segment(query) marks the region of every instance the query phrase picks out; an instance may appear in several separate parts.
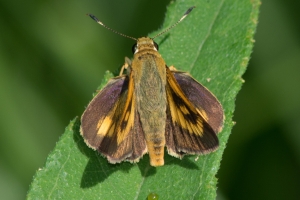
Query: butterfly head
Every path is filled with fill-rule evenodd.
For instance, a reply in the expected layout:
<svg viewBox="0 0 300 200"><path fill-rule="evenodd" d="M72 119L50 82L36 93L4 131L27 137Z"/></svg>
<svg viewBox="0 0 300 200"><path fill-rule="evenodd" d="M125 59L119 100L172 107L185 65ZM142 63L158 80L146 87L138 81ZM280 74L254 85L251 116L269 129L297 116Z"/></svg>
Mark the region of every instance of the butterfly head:
<svg viewBox="0 0 300 200"><path fill-rule="evenodd" d="M133 54L135 54L144 50L151 50L158 51L158 45L157 43L153 41L154 40L148 37L142 37L136 40L138 41L132 46L132 50Z"/></svg>

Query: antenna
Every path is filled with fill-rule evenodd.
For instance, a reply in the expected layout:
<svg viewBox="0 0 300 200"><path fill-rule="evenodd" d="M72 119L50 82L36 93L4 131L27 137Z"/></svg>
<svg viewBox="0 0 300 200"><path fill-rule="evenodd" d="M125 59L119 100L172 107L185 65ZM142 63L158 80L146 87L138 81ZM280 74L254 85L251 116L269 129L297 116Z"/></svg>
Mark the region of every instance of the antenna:
<svg viewBox="0 0 300 200"><path fill-rule="evenodd" d="M178 21L174 24L165 30L161 32L155 36L150 39L153 39L167 32L171 29L178 25L186 16L187 18L187 16L195 7L196 6L191 6L193 7L190 7Z"/></svg>
<svg viewBox="0 0 300 200"><path fill-rule="evenodd" d="M137 39L133 37L126 35L115 30L107 26L101 22L98 18L91 14L86 14L94 20L99 24L109 30L115 33L124 37L129 38L133 40L136 40L137 42ZM178 25L195 7L196 6L191 6L193 7L190 7L178 21L174 24L165 30L161 32L155 36L151 38L152 40L157 37L167 32L171 29Z"/></svg>
<svg viewBox="0 0 300 200"><path fill-rule="evenodd" d="M99 24L109 30L115 33L124 37L132 39L137 41L137 39L133 37L129 36L128 36L117 31L109 27L104 24L93 15L91 14L87 14L87 15L97 22Z"/></svg>

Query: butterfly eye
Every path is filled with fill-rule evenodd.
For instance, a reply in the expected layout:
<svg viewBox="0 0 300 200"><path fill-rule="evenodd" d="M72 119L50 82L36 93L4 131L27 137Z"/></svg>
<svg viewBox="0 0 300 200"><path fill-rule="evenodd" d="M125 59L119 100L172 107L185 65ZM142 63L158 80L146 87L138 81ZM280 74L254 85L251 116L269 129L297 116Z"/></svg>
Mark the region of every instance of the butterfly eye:
<svg viewBox="0 0 300 200"><path fill-rule="evenodd" d="M137 49L137 43L135 43L132 47L132 53L135 54Z"/></svg>
<svg viewBox="0 0 300 200"><path fill-rule="evenodd" d="M158 52L159 48L159 47L157 43L155 42L154 41L154 46Z"/></svg>

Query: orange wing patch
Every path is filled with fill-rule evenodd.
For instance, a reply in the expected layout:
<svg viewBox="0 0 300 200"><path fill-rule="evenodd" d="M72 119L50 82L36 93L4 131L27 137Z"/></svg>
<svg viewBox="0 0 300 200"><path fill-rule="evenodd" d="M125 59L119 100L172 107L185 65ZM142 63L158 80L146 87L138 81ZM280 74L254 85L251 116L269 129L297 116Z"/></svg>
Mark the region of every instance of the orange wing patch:
<svg viewBox="0 0 300 200"><path fill-rule="evenodd" d="M167 85L166 87L168 104L167 113L166 140L166 145L168 149L169 154L177 157L181 157L186 154L204 154L210 152L214 150L218 147L218 139L215 132L207 122L208 116L204 110L200 108L196 108L194 104L188 99L177 82L172 72L167 68Z"/></svg>

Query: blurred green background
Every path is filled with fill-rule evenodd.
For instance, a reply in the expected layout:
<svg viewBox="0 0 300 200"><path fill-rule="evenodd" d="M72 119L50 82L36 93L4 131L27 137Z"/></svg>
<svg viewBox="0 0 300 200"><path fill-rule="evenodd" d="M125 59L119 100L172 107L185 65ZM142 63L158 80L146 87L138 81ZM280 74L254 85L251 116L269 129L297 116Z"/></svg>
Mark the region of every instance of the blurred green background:
<svg viewBox="0 0 300 200"><path fill-rule="evenodd" d="M165 11L169 1L165 0L156 2L147 0L143 1L136 0L118 1L90 0L86 1L72 0L61 1L53 0L19 2L15 1L0 0L0 92L0 199L24 199L33 176L38 168L43 167L47 156L54 147L65 127L74 116L80 116L100 82L104 72L108 70L116 71L123 63L124 56L131 56L131 48L133 41L122 38L100 27L84 14L93 13L106 24L115 29L130 36L139 37L158 29L163 21ZM244 77L246 81L237 97L235 115L234 119L237 123L227 145L218 175L218 199L298 199L300 183L300 41L299 36L300 2L296 0L266 0L262 2L254 50L248 69Z"/></svg>

